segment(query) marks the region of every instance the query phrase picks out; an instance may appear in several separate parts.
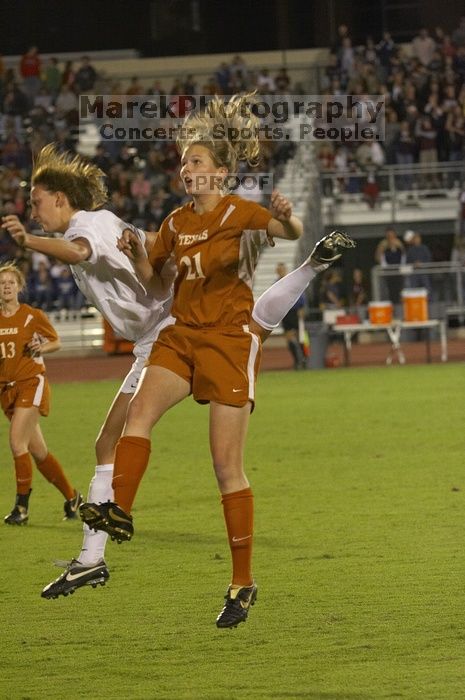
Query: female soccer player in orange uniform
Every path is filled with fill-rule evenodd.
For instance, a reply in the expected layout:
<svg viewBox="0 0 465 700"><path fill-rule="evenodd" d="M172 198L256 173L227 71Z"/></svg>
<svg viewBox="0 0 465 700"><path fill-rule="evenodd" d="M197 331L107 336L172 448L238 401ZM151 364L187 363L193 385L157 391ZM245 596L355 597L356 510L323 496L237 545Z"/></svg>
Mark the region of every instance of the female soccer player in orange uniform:
<svg viewBox="0 0 465 700"><path fill-rule="evenodd" d="M265 244L268 236L295 239L301 235L302 223L293 216L289 202L277 192L272 197L270 211L257 204L223 192L222 184L228 174L235 172L238 159L256 165L259 154L258 138L247 140L213 139L212 125L221 122L227 135L234 128L255 126L256 122L246 105L247 97L234 96L227 105L228 117L224 117L222 103L218 98L211 103L208 115L200 114L190 118L184 131L189 137L177 140L181 156L181 176L187 192L192 195L192 202L174 211L165 221L147 259L137 236L126 230L119 246L133 260L138 277L146 288L161 284L159 274L166 260L173 254L178 268L172 312L176 324L162 330L154 346L135 395L130 404L125 430L116 450L113 482L115 503L83 504L80 517L91 527L107 531L116 540L130 539L133 533L131 506L149 459L151 429L167 410L191 394L197 402L210 404L210 446L214 469L221 495L232 560L232 579L226 595L226 603L216 621L217 627L232 627L245 620L258 592L251 571L253 528L253 495L243 468L243 455L249 418L255 399L255 384L261 353L260 338L249 329L253 304L252 279L260 248Z"/></svg>
<svg viewBox="0 0 465 700"><path fill-rule="evenodd" d="M81 494L71 486L59 462L48 450L39 425L39 415L47 416L49 411L49 399L50 393L42 355L59 350L60 342L56 332L42 311L19 302L18 296L26 284L21 271L12 264L6 264L0 267L0 403L3 411L10 421L9 442L14 459L16 478L16 503L10 514L5 517L4 522L11 525L27 524L28 518L28 506L32 480L31 454L39 470L65 497L64 519L73 519L82 500Z"/></svg>

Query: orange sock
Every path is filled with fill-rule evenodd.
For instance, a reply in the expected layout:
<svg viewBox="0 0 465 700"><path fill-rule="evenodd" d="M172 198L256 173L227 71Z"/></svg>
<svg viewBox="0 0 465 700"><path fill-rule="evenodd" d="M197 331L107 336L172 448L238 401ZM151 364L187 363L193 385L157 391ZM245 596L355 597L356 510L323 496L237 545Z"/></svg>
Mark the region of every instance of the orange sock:
<svg viewBox="0 0 465 700"><path fill-rule="evenodd" d="M112 484L115 497L115 501L126 513L130 513L139 485L147 467L150 455L151 447L150 440L135 436L124 436L118 441L115 453L115 458Z"/></svg>
<svg viewBox="0 0 465 700"><path fill-rule="evenodd" d="M60 491L67 501L75 497L75 490L69 482L65 474L61 465L55 457L50 452L42 462L37 462L37 467L41 474Z"/></svg>
<svg viewBox="0 0 465 700"><path fill-rule="evenodd" d="M250 487L239 491L222 495L222 503L232 557L233 570L232 579L232 585L248 586L252 585L253 581L251 570L251 564L253 537L253 494Z"/></svg>
<svg viewBox="0 0 465 700"><path fill-rule="evenodd" d="M14 458L16 481L16 492L20 495L28 495L31 488L33 468L31 458L29 453L25 453Z"/></svg>

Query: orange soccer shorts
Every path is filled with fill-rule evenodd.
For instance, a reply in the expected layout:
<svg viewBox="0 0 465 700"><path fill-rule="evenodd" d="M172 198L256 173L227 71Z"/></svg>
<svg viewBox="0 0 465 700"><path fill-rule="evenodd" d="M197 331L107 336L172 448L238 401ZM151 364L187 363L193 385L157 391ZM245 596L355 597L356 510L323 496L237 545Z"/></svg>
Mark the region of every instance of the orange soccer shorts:
<svg viewBox="0 0 465 700"><path fill-rule="evenodd" d="M176 324L163 329L153 347L147 364L165 367L190 383L192 396L198 403L207 403L213 401L223 404L243 407L249 400L254 406L255 396L255 385L261 358L261 340L249 331L247 326L230 329L201 329Z"/></svg>
<svg viewBox="0 0 465 700"><path fill-rule="evenodd" d="M50 398L50 392L48 380L44 374L39 374L31 378L0 386L0 404L3 411L10 420L16 407L17 408L28 408L34 406L38 407L40 415L47 416L49 412Z"/></svg>

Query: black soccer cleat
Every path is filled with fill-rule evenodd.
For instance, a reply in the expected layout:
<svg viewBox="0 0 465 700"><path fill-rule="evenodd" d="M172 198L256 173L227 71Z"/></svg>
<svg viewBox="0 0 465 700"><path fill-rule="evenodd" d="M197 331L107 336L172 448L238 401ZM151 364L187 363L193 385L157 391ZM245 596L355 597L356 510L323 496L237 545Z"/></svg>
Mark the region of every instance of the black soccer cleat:
<svg viewBox="0 0 465 700"><path fill-rule="evenodd" d="M31 488L27 494L16 494L15 504L12 510L4 519L4 523L10 525L25 525L28 521L28 508L29 500L32 489Z"/></svg>
<svg viewBox="0 0 465 700"><path fill-rule="evenodd" d="M78 507L82 504L83 500L82 494L75 490L75 494L73 498L65 501L64 504L64 516L63 520L72 520L77 518Z"/></svg>
<svg viewBox="0 0 465 700"><path fill-rule="evenodd" d="M255 602L257 598L257 587L254 583L251 587L239 587L230 585L225 598L226 602L216 621L217 628L228 628L237 627L238 624L246 621L249 609Z"/></svg>
<svg viewBox="0 0 465 700"><path fill-rule="evenodd" d="M28 512L26 508L19 505L15 505L13 509L4 519L4 523L10 525L23 525L27 524L28 520Z"/></svg>
<svg viewBox="0 0 465 700"><path fill-rule="evenodd" d="M307 260L316 271L322 271L326 269L341 257L344 249L352 248L356 248L356 242L345 233L341 231L335 230L317 242L310 255Z"/></svg>
<svg viewBox="0 0 465 700"><path fill-rule="evenodd" d="M110 575L104 560L100 560L97 564L90 566L86 566L82 564L76 559L72 559L67 565L65 570L57 579L46 586L41 593L41 597L48 599L56 599L61 595L66 596L74 593L74 591L86 585L95 588L99 585L104 586Z"/></svg>
<svg viewBox="0 0 465 700"><path fill-rule="evenodd" d="M127 514L115 502L107 501L107 502L98 504L94 503L82 503L79 509L81 520L88 525L88 527L96 531L101 530L109 534L112 540L116 540L119 544L124 541L130 541L134 533L133 521L132 516Z"/></svg>

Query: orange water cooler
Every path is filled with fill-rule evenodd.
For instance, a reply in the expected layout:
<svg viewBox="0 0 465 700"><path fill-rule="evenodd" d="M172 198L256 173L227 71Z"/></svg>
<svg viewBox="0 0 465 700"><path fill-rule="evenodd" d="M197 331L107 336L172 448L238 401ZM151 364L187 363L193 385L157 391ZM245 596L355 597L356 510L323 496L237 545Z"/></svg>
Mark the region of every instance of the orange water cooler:
<svg viewBox="0 0 465 700"><path fill-rule="evenodd" d="M388 301L379 301L375 302L370 302L368 305L368 314L370 323L374 325L383 324L390 324L393 319L393 306L392 302Z"/></svg>
<svg viewBox="0 0 465 700"><path fill-rule="evenodd" d="M405 322L420 322L428 320L428 291L424 288L416 288L414 289L404 289L402 292L403 318Z"/></svg>

